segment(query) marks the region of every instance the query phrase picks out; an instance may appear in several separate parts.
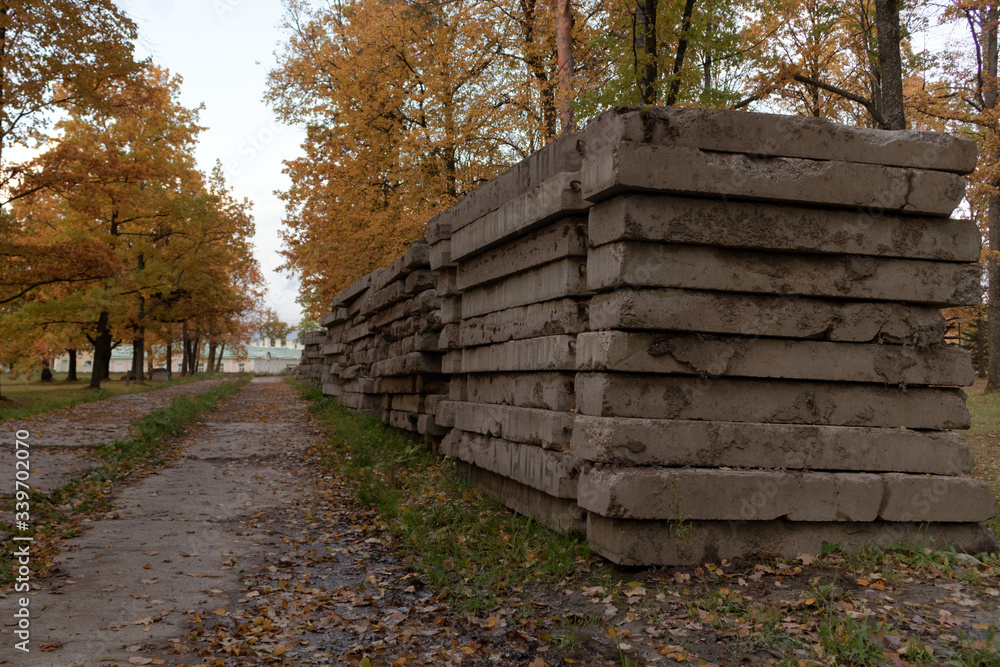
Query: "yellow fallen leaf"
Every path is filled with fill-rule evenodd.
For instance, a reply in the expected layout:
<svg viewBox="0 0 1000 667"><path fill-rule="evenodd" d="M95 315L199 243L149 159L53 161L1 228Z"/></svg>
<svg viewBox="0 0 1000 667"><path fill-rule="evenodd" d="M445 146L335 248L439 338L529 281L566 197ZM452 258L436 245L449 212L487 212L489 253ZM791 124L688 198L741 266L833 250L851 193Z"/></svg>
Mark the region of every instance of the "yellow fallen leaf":
<svg viewBox="0 0 1000 667"><path fill-rule="evenodd" d="M143 565L144 570L145 569L151 569L151 567L152 567L150 563L147 563Z"/></svg>
<svg viewBox="0 0 1000 667"><path fill-rule="evenodd" d="M276 646L273 652L273 655L278 656L284 654L287 650L285 646L278 645L280 646Z"/></svg>
<svg viewBox="0 0 1000 667"><path fill-rule="evenodd" d="M215 610L214 609L214 614L222 616L227 615L227 611L223 608L220 608Z"/></svg>
<svg viewBox="0 0 1000 667"><path fill-rule="evenodd" d="M868 586L870 582L868 579L864 578L861 578L857 579L856 583L861 586Z"/></svg>
<svg viewBox="0 0 1000 667"><path fill-rule="evenodd" d="M369 659L369 658L366 657L361 660L359 667L371 667L371 663Z"/></svg>

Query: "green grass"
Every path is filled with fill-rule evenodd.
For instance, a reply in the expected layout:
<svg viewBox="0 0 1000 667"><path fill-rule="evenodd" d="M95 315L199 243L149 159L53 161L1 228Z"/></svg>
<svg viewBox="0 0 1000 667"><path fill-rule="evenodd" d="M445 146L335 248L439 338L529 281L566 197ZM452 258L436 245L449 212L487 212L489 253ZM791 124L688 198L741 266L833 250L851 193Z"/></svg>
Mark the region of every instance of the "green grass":
<svg viewBox="0 0 1000 667"><path fill-rule="evenodd" d="M972 475L989 483L996 497L1000 499L1000 394L987 394L983 392L985 380L977 380L975 385L967 391L968 396L967 403L971 418L971 428L965 433L976 462ZM1000 513L995 517L986 523L996 534L1000 535Z"/></svg>
<svg viewBox="0 0 1000 667"><path fill-rule="evenodd" d="M453 463L432 452L430 446L371 417L358 415L313 388L297 384L304 398L312 402L311 410L325 426L329 438L321 454L325 464L339 471L354 485L358 501L378 511L379 519L402 546L412 565L428 585L450 593L461 610L478 614L495 607L499 598L519 594L521 585L530 581L557 582L573 575L581 562L591 561L590 551L578 539L550 530L527 517L517 515L455 478Z"/></svg>
<svg viewBox="0 0 1000 667"><path fill-rule="evenodd" d="M200 374L183 378L177 377L165 383L138 384L132 381L127 387L124 381L102 381L100 390L89 389L89 374L78 374L80 380L76 382L65 382L65 373L57 373L54 382L29 381L11 381L4 377L0 382L0 393L6 400L0 402L0 422L12 419L21 419L77 404L129 394L134 394L221 376L212 374Z"/></svg>
<svg viewBox="0 0 1000 667"><path fill-rule="evenodd" d="M185 427L206 412L215 408L222 399L236 392L250 381L250 376L244 376L237 380L220 385L201 395L182 397L144 417L138 424L135 438L106 444L96 448L94 454L104 464L89 470L50 493L32 492L30 496L31 522L36 542L33 548L40 553L53 552L56 541L80 534L78 522L86 513L109 507L108 497L114 486L139 468L161 464L165 461L167 439L182 433ZM0 560L0 586L12 583L11 559ZM14 503L12 498L8 498L0 503L0 517L14 517ZM33 559L32 564L43 575L47 573L50 559ZM12 525L0 522L0 532L14 533Z"/></svg>

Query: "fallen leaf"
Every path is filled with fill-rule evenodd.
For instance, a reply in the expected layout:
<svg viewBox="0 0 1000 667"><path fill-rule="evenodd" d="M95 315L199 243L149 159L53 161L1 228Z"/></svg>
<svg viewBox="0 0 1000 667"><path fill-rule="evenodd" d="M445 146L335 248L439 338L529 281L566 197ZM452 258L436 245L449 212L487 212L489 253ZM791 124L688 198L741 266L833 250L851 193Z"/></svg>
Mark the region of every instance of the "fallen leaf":
<svg viewBox="0 0 1000 667"><path fill-rule="evenodd" d="M130 665L147 665L152 664L153 660L149 658L137 657L131 657L128 661Z"/></svg>

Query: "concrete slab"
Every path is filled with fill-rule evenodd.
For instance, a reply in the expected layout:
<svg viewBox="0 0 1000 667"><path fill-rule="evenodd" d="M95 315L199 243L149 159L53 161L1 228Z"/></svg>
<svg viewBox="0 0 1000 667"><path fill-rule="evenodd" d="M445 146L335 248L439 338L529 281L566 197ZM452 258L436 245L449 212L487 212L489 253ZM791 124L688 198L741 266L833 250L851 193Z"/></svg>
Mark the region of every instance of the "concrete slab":
<svg viewBox="0 0 1000 667"><path fill-rule="evenodd" d="M468 195L455 202L447 215L452 233L500 207L517 197L564 172L578 172L582 162L583 154L582 137L578 134L563 134L538 151L480 186Z"/></svg>
<svg viewBox="0 0 1000 667"><path fill-rule="evenodd" d="M575 414L571 413L503 405L472 403L455 403L455 428L465 431L559 451L569 451Z"/></svg>
<svg viewBox="0 0 1000 667"><path fill-rule="evenodd" d="M692 566L740 557L782 556L791 559L802 553L821 554L825 543L835 544L846 551L855 552L874 544L886 547L899 542L936 548L954 547L958 551L976 554L994 552L997 547L996 538L982 524L964 523L841 522L796 522L783 520L751 522L713 521L692 521L681 524L671 521L616 520L589 514L587 525L588 544L598 553L618 564L629 566Z"/></svg>
<svg viewBox="0 0 1000 667"><path fill-rule="evenodd" d="M874 344L721 336L705 334L662 334L610 331L580 333L577 337L576 360L579 371L598 371L792 379L877 383L906 386L923 385L968 386L975 380L969 351L953 346L938 346L922 348L906 345Z"/></svg>
<svg viewBox="0 0 1000 667"><path fill-rule="evenodd" d="M590 329L677 330L709 333L766 336L850 342L878 342L924 346L944 343L945 320L937 308L898 304L825 300L802 297L785 297L667 289L621 289L612 293L596 295L592 298L589 313Z"/></svg>
<svg viewBox="0 0 1000 667"><path fill-rule="evenodd" d="M482 469L460 460L456 462L456 474L481 492L492 497L516 512L533 518L543 525L561 532L583 534L586 529L586 513L571 499L557 498L510 479Z"/></svg>
<svg viewBox="0 0 1000 667"><path fill-rule="evenodd" d="M588 416L577 414L570 449L583 460L625 466L749 467L841 471L898 472L961 475L973 470L974 459L963 437L955 432L920 431L907 429L679 420Z"/></svg>
<svg viewBox="0 0 1000 667"><path fill-rule="evenodd" d="M376 377L410 375L425 373L437 374L441 373L441 355L415 352L406 355L374 362L371 369L371 376Z"/></svg>
<svg viewBox="0 0 1000 667"><path fill-rule="evenodd" d="M690 378L677 376L652 376L617 374L579 373L575 382L577 412L584 415L694 420L809 424L839 426L865 426L941 430L969 428L970 420L965 404L965 394L961 390L944 388L902 388L873 385L795 381Z"/></svg>
<svg viewBox="0 0 1000 667"><path fill-rule="evenodd" d="M588 294L586 271L586 260L579 258L568 258L517 274L493 283L465 291L462 296L462 316L467 319L490 313L520 306L572 296L580 296Z"/></svg>
<svg viewBox="0 0 1000 667"><path fill-rule="evenodd" d="M844 210L655 195L628 194L608 200L594 206L589 213L589 242L594 247L617 241L641 241L707 245L732 248L825 254L845 254L965 262L978 262L982 242L981 235L974 221L897 215L876 212Z"/></svg>
<svg viewBox="0 0 1000 667"><path fill-rule="evenodd" d="M917 303L943 307L980 304L982 298L983 269L980 265L933 261L890 259L856 256L822 256L723 249L704 246L671 245L647 243L616 242L591 250L587 262L588 287L596 292L626 287L658 287Z"/></svg>
<svg viewBox="0 0 1000 667"><path fill-rule="evenodd" d="M586 157L581 173L582 197L595 203L625 192L656 192L681 195L705 195L738 199L861 208L937 216L950 216L963 197L965 186L960 176L951 173L827 160L809 160L782 157L758 158L741 154L710 153L687 147L663 147L623 141L615 147ZM668 169L656 165L683 165L683 168Z"/></svg>
<svg viewBox="0 0 1000 667"><path fill-rule="evenodd" d="M541 372L563 370L569 371L576 369L575 354L575 336L558 335L511 341L495 345L463 349L462 373L505 372Z"/></svg>
<svg viewBox="0 0 1000 667"><path fill-rule="evenodd" d="M557 299L498 311L463 320L458 330L458 345L465 347L487 345L522 339L564 334L574 335L587 329L587 301L575 299Z"/></svg>
<svg viewBox="0 0 1000 667"><path fill-rule="evenodd" d="M947 133L920 131L892 131L846 126L826 119L728 110L654 106L639 108L620 108L606 111L589 122L583 135L588 154L606 145L624 141L647 142L654 145L684 146L711 151L743 153L752 155L809 158L947 171L962 174L972 173L976 164L976 148L974 142Z"/></svg>
<svg viewBox="0 0 1000 667"><path fill-rule="evenodd" d="M467 376L465 383L466 399L475 403L506 404L524 407L564 411L575 410L574 373L507 373L505 374L476 374Z"/></svg>
<svg viewBox="0 0 1000 667"><path fill-rule="evenodd" d="M878 474L707 469L703 468L618 468L588 467L581 471L578 489L578 505L591 512L611 518L666 520L712 520L759 521L786 518L795 521L840 521L867 522L877 519L885 491L884 480ZM965 520L982 520L977 516L969 516Z"/></svg>
<svg viewBox="0 0 1000 667"><path fill-rule="evenodd" d="M701 468L615 468L589 467L581 471L578 492L578 504L588 511L612 518L671 520L720 520L757 521L784 518L794 521L824 522L833 521L865 522L875 520L933 522L983 522L994 515L996 502L987 482L968 478L921 475L705 469Z"/></svg>
<svg viewBox="0 0 1000 667"><path fill-rule="evenodd" d="M465 227L454 232L451 241L451 261L460 264L473 256L505 243L530 231L565 217L585 212L592 204L581 197L579 171L559 174L537 187L507 202L500 208L483 216Z"/></svg>
<svg viewBox="0 0 1000 667"><path fill-rule="evenodd" d="M538 447L480 435L452 429L441 443L441 452L447 456L451 456L553 496L563 498L576 498L579 460L567 453L551 451Z"/></svg>
<svg viewBox="0 0 1000 667"><path fill-rule="evenodd" d="M563 218L554 224L514 239L510 242L464 261L457 268L456 284L459 292L568 257L587 257L587 217Z"/></svg>

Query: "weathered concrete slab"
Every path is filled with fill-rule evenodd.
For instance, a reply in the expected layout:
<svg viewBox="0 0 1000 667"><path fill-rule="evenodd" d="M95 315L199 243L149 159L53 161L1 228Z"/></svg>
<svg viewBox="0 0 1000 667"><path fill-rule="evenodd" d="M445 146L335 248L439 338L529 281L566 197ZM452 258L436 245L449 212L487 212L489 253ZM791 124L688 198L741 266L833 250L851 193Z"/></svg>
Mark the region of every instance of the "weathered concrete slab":
<svg viewBox="0 0 1000 667"><path fill-rule="evenodd" d="M407 275L405 282L405 292L410 295L417 294L426 290L436 290L437 286L437 272L429 270L415 270Z"/></svg>
<svg viewBox="0 0 1000 667"><path fill-rule="evenodd" d="M423 394L395 394L393 395L386 395L384 398L386 407L391 410L417 413L424 412L425 398Z"/></svg>
<svg viewBox="0 0 1000 667"><path fill-rule="evenodd" d="M510 479L482 469L468 463L458 460L456 464L456 473L459 477L518 513L532 517L540 523L554 530L567 533L584 533L586 529L586 513L571 499L557 498Z"/></svg>
<svg viewBox="0 0 1000 667"><path fill-rule="evenodd" d="M467 396L466 388L467 384L467 376L463 375L453 375L450 379L448 387L448 392L449 400L456 401L467 401Z"/></svg>
<svg viewBox="0 0 1000 667"><path fill-rule="evenodd" d="M383 422L395 428L413 432L417 432L419 417L418 413L391 410L383 413Z"/></svg>
<svg viewBox="0 0 1000 667"><path fill-rule="evenodd" d="M560 451L569 451L575 414L571 413L503 405L472 403L455 403L456 416L454 426L460 430Z"/></svg>
<svg viewBox="0 0 1000 667"><path fill-rule="evenodd" d="M826 119L714 109L702 109L675 107L617 108L604 112L588 124L583 136L589 153L604 145L625 141L646 142L654 145L683 146L710 151L744 153L752 155L809 158L947 171L962 174L972 173L976 164L976 148L974 142L947 133L920 131L890 131L846 126Z"/></svg>
<svg viewBox="0 0 1000 667"><path fill-rule="evenodd" d="M596 203L624 192L655 192L683 195L709 195L750 200L776 201L892 211L949 217L964 195L964 183L960 176L951 173L827 160L807 160L781 157L757 158L741 154L711 153L688 147L662 147L630 142L624 142L586 158L581 174L583 198ZM672 169L661 165L679 165Z"/></svg>
<svg viewBox="0 0 1000 667"><path fill-rule="evenodd" d="M459 291L478 286L568 257L587 257L587 217L573 218L565 218L555 223L516 239L502 246L473 257L462 263L457 267L456 286Z"/></svg>
<svg viewBox="0 0 1000 667"><path fill-rule="evenodd" d="M886 494L879 517L888 521L948 521L952 522L983 521L993 517L996 512L996 499L986 481L964 477L921 476L896 474L885 476Z"/></svg>
<svg viewBox="0 0 1000 667"><path fill-rule="evenodd" d="M367 320L349 329L345 333L344 338L345 342L353 342L370 335L371 333L370 324Z"/></svg>
<svg viewBox="0 0 1000 667"><path fill-rule="evenodd" d="M435 413L435 418L436 424L443 427L450 428L454 426L456 417L456 401L443 401L438 404L437 410Z"/></svg>
<svg viewBox="0 0 1000 667"><path fill-rule="evenodd" d="M995 512L995 501L986 482L967 478L916 475L749 470L726 470L699 468L612 468L591 467L580 472L578 502L584 509L611 518L669 520L715 520L758 521L785 518L794 521L824 522L831 521L865 522L874 520L976 522L991 518Z"/></svg>
<svg viewBox="0 0 1000 667"><path fill-rule="evenodd" d="M622 289L611 293L593 296L589 312L590 326L593 330L614 329L667 330L782 337L851 342L881 342L924 346L944 343L945 321L937 308L899 304L824 300L801 297L786 297L665 289Z"/></svg>
<svg viewBox="0 0 1000 667"><path fill-rule="evenodd" d="M321 354L324 356L334 356L343 354L347 350L347 346L342 343L333 343L322 346Z"/></svg>
<svg viewBox="0 0 1000 667"><path fill-rule="evenodd" d="M335 296L332 302L332 308L336 308L341 305L353 301L369 289L371 282L371 274L366 274L344 289Z"/></svg>
<svg viewBox="0 0 1000 667"><path fill-rule="evenodd" d="M441 355L415 352L403 356L383 360L372 363L371 372L372 376L388 376L411 375L425 373L437 374L441 373Z"/></svg>
<svg viewBox="0 0 1000 667"><path fill-rule="evenodd" d="M451 241L451 261L460 263L475 255L505 243L532 230L564 217L582 213L590 207L591 203L583 199L580 192L580 172L559 174L537 187L504 204L501 208L487 214L465 227L454 232Z"/></svg>
<svg viewBox="0 0 1000 667"><path fill-rule="evenodd" d="M559 299L517 307L463 320L458 331L458 341L461 346L466 347L495 344L514 340L564 334L575 334L587 330L587 302L575 299Z"/></svg>
<svg viewBox="0 0 1000 667"><path fill-rule="evenodd" d="M506 404L524 407L564 411L575 410L574 375L569 373L519 373L515 374L480 374L467 376L465 383L466 400L477 403Z"/></svg>
<svg viewBox="0 0 1000 667"><path fill-rule="evenodd" d="M356 411L377 414L381 414L381 398L377 395L344 392L338 400L342 405Z"/></svg>
<svg viewBox="0 0 1000 667"><path fill-rule="evenodd" d="M420 333L395 341L388 345L385 355L389 357L403 356L415 352L435 353L439 351L438 342L439 334L435 333Z"/></svg>
<svg viewBox="0 0 1000 667"><path fill-rule="evenodd" d="M555 139L543 148L482 185L455 203L447 215L452 233L500 207L517 197L564 172L579 172L583 156L582 136L578 134L565 134Z"/></svg>
<svg viewBox="0 0 1000 667"><path fill-rule="evenodd" d="M434 245L445 240L450 240L451 230L451 215L449 211L445 211L434 216L427 222L426 229L426 242L433 248Z"/></svg>
<svg viewBox="0 0 1000 667"><path fill-rule="evenodd" d="M589 242L594 247L617 241L642 241L706 245L745 249L827 254L846 254L966 262L978 262L982 240L978 227L973 221L885 214L881 212L855 211L653 195L630 194L608 200L594 206L589 213Z"/></svg>
<svg viewBox="0 0 1000 667"><path fill-rule="evenodd" d="M575 382L577 413L587 415L662 419L725 420L741 422L790 423L842 426L898 427L940 430L969 428L970 420L963 391L957 389L937 388L901 388L872 385L794 381L692 378L676 376L651 376L616 374L579 373Z"/></svg>
<svg viewBox="0 0 1000 667"><path fill-rule="evenodd" d="M791 558L803 553L821 554L824 543L835 544L847 551L858 551L873 544L885 547L902 542L941 549L951 547L971 554L996 551L996 539L982 524L964 523L841 522L797 522L784 520L751 522L711 521L691 521L681 526L676 522L609 519L590 513L587 527L588 543L596 552L618 564L630 566L659 565L673 566L696 565L741 557L781 556Z"/></svg>
<svg viewBox="0 0 1000 667"><path fill-rule="evenodd" d="M453 429L441 442L442 453L511 479L556 497L565 498L575 498L577 494L577 480L579 473L579 460L569 454L547 450L538 447L480 435Z"/></svg>
<svg viewBox="0 0 1000 667"><path fill-rule="evenodd" d="M444 324L460 322L462 319L462 297L454 296L456 297L446 297L441 300L441 306L439 310L440 323Z"/></svg>
<svg viewBox="0 0 1000 667"><path fill-rule="evenodd" d="M883 480L877 474L746 470L728 470L693 468L609 468L591 467L581 471L578 490L578 502L584 509L609 518L668 520L713 520L758 521L785 518L795 521L872 521L877 518L885 490Z"/></svg>
<svg viewBox="0 0 1000 667"><path fill-rule="evenodd" d="M576 415L570 450L585 460L623 466L757 467L761 468L926 473L949 475L965 474L972 470L975 461L964 438L956 432L938 432L893 428L852 427L787 424L651 419Z"/></svg>
<svg viewBox="0 0 1000 667"><path fill-rule="evenodd" d="M330 313L321 318L320 323L321 327L329 328L335 325L346 321L348 317L348 313L346 308L334 308Z"/></svg>
<svg viewBox="0 0 1000 667"><path fill-rule="evenodd" d="M590 251L587 263L588 287L596 292L625 287L658 287L903 302L933 305L940 307L979 304L982 299L982 267L978 265L931 261L891 259L857 256L809 256L724 249L700 246L623 242L604 245Z"/></svg>
<svg viewBox="0 0 1000 667"><path fill-rule="evenodd" d="M374 378L374 393L382 394L431 393L437 393L447 390L448 381L444 376L425 374L418 375Z"/></svg>
<svg viewBox="0 0 1000 667"><path fill-rule="evenodd" d="M436 423L435 415L431 414L419 414L417 422L417 433L427 436L434 439L443 437L449 432L449 428Z"/></svg>
<svg viewBox="0 0 1000 667"><path fill-rule="evenodd" d="M442 373L455 374L462 372L464 350L458 349L449 351L443 355L441 363Z"/></svg>
<svg viewBox="0 0 1000 667"><path fill-rule="evenodd" d="M460 341L460 324L456 323L449 323L443 327L438 337L438 347L442 350L451 350L463 347Z"/></svg>
<svg viewBox="0 0 1000 667"><path fill-rule="evenodd" d="M438 271L438 279L435 292L438 297L443 297L460 295L460 291L457 285L456 274L456 270L449 268Z"/></svg>
<svg viewBox="0 0 1000 667"><path fill-rule="evenodd" d="M327 382L322 385L322 393L325 395L337 398L341 396L344 392L342 384L335 382Z"/></svg>
<svg viewBox="0 0 1000 667"><path fill-rule="evenodd" d="M462 314L466 319L489 313L534 303L587 294L586 260L579 258L567 258L506 278L494 283L465 291L462 296Z"/></svg>
<svg viewBox="0 0 1000 667"><path fill-rule="evenodd" d="M577 368L582 371L601 371L792 379L877 383L906 386L921 385L970 386L975 376L969 351L956 347L943 345L923 348L906 345L874 344L667 333L661 334L611 331L581 333L577 337Z"/></svg>
<svg viewBox="0 0 1000 667"><path fill-rule="evenodd" d="M512 341L495 345L464 349L461 368L463 373L504 372L541 372L563 370L570 371L575 369L575 336L559 335Z"/></svg>
<svg viewBox="0 0 1000 667"><path fill-rule="evenodd" d="M451 259L451 243L450 239L440 241L434 244L431 248L429 265L432 270L439 270L455 266Z"/></svg>

